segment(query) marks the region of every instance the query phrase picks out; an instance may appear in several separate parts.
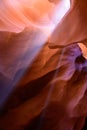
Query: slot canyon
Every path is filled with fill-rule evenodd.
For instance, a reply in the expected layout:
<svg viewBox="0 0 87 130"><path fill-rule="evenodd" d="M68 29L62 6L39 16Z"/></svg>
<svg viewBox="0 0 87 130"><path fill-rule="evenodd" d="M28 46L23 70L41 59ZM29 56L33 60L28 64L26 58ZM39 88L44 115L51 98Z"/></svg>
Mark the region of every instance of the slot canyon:
<svg viewBox="0 0 87 130"><path fill-rule="evenodd" d="M87 0L23 0L0 0L0 130L87 130L87 28Z"/></svg>

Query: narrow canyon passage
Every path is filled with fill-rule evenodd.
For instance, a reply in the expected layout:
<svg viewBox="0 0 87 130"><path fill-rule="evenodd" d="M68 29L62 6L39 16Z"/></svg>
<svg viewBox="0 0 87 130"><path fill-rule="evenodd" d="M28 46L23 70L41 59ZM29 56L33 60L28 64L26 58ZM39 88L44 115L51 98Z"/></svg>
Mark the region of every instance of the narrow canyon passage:
<svg viewBox="0 0 87 130"><path fill-rule="evenodd" d="M71 0L73 1L65 0L27 0L2 0L0 3L0 130L86 130L87 126L86 124L87 116L87 64L86 31L86 8L84 8L87 2L87 0L84 0L84 4L81 0ZM85 16L82 16L83 12L85 12L84 14ZM78 14L79 10L81 12ZM79 17L81 13L81 18ZM83 23L83 19L85 20Z"/></svg>

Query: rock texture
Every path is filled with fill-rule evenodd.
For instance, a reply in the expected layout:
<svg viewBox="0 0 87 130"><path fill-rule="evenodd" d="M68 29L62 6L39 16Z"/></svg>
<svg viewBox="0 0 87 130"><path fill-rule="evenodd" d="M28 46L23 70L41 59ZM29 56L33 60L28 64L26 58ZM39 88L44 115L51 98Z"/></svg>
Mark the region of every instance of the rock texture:
<svg viewBox="0 0 87 130"><path fill-rule="evenodd" d="M86 27L87 23L87 10L86 6L87 4L87 0L84 0L84 3L83 0L71 0L71 6L69 10L66 15L65 15L61 21L57 26L52 35L49 41L50 41L50 44L49 45L51 48L62 47L66 46L72 43L83 42L84 42L86 46L86 43L85 43L87 39L87 31Z"/></svg>
<svg viewBox="0 0 87 130"><path fill-rule="evenodd" d="M14 50L15 52L14 58L13 55L9 56L9 50L6 56L6 61L4 58L3 66L7 67L5 71L1 72L0 81L2 87L0 88L2 93L1 98L5 98L5 103L3 107L1 107L0 122L0 129L7 130L50 130L48 129L55 130L82 130L82 128L84 124L87 113L87 107L86 103L87 97L86 93L87 85L86 79L87 77L87 62L85 58L83 57L80 49L78 45L74 44L62 49L51 49L48 47L48 43L45 44L38 53L38 54L30 66L25 64L29 63L30 58L31 50L35 49L41 45L34 45L29 49L27 45L23 43L23 39L20 47L16 40L20 41L19 40L22 35L25 39L25 35L27 38L28 32L29 34L31 33L27 30L19 34L19 36L14 34L9 38L12 39L15 35L15 46L10 47L10 52ZM8 68L12 68L12 67L9 65L14 64L19 62L13 59L16 58L20 57L21 55L25 55L23 60L23 57L21 61L22 62L20 66L19 67L15 66L16 67L13 66L12 73L10 73L10 77L8 76L10 71L8 71L8 73L5 73ZM8 99L6 102L6 97L4 97L10 90L10 94ZM27 55L24 53L27 48L28 50ZM24 74L26 66L28 67L25 74ZM10 56L10 59L11 63L7 64L8 62ZM21 75L21 79L20 81L16 78L20 78ZM25 48L21 48L21 46L26 46ZM9 41L9 45L11 46L10 43ZM16 44L17 42L17 46L16 48ZM19 52L19 54L16 53ZM2 56L1 59L3 59ZM18 51L16 50L19 49ZM0 102L2 101L1 99Z"/></svg>
<svg viewBox="0 0 87 130"><path fill-rule="evenodd" d="M11 28L10 27L10 31L7 25L4 29L8 29L6 30L0 31L0 89L0 130L87 130L87 126L85 124L86 119L87 115L87 60L82 56L86 56L85 47L81 46L79 48L79 44L75 43L68 46L69 33L69 31L67 35L62 34L63 37L62 38L66 47L53 49L49 48L49 43L48 39L47 30L45 30L36 26L31 25L21 30L17 28L18 30ZM56 42L59 46L58 40L57 38L57 42L55 37L55 42L52 46L56 45ZM84 3L79 6L83 7ZM23 2L25 0L20 0ZM54 31L54 36L56 35ZM5 0L1 3L5 2ZM57 3L57 1L54 2ZM73 6L74 8L74 3ZM65 23L64 26L65 28ZM67 28L67 23L66 26ZM66 36L66 40L65 37Z"/></svg>

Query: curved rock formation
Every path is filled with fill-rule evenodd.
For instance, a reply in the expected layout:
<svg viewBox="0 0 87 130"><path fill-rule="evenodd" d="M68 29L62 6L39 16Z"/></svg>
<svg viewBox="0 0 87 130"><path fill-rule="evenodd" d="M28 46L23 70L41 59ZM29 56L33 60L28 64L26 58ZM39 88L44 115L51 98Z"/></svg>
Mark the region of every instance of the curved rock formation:
<svg viewBox="0 0 87 130"><path fill-rule="evenodd" d="M86 130L87 126L85 124L86 119L87 115L87 71L86 48L80 43L75 43L68 46L69 32L67 32L67 38L66 35L60 35L63 36L59 40L62 38L66 47L62 48L50 49L49 46L48 38L50 30L46 29L50 27L50 23L45 29L40 23L38 19L40 17L36 17L36 21L32 19L32 23L34 22L34 26L33 23L28 26L19 19L17 18L18 21L16 21L12 18L13 22L10 26L10 22L7 23L7 14L6 17L6 26L2 26L5 28L1 28L0 35L0 93L0 130ZM21 0L21 2L16 0L16 6L19 7L19 5L24 3L23 7L25 8L26 3L30 1L26 0ZM58 43L58 38L56 41L56 35L57 33L59 37L58 31L57 27L56 34L55 35L55 30L53 36L55 36L55 44L52 44L54 47L56 43L60 46L62 42ZM7 5L8 2L13 5L10 0L7 1L3 0L1 4L4 11L3 3ZM34 5L35 0L29 4ZM11 12L9 12L10 6L7 13L9 14L9 17ZM14 22L19 26L13 26ZM36 4L35 7L42 8ZM79 6L83 7L84 3ZM43 15L45 12L43 7L43 9ZM36 26L37 22L40 26ZM64 27L58 29L63 29L65 27L64 23ZM34 18L35 17L31 14L32 18ZM13 18L15 15L13 12ZM46 7L46 12L48 10ZM20 22L18 24L15 22ZM60 22L59 26L62 23ZM21 25L24 24L24 26ZM21 8L16 8L19 9ZM1 9L0 12L1 14ZM77 34L76 37L77 39ZM79 36L81 39L80 35Z"/></svg>
<svg viewBox="0 0 87 130"><path fill-rule="evenodd" d="M27 69L25 74L9 97L2 110L1 111L0 124L0 128L6 130L32 130L36 129L45 130L51 129L52 130L71 130L82 130L82 128L84 124L87 113L86 98L87 100L86 92L87 84L86 86L87 70L87 61L82 57L80 48L75 44L68 47L64 49L65 50L61 49L52 50L48 48L48 44L46 44L41 50L37 57L36 58L33 62L31 66ZM19 76L23 70L26 70L24 68L20 69L20 67L15 75L16 79L19 73ZM4 82L6 81L4 77ZM8 88L9 90L9 85Z"/></svg>
<svg viewBox="0 0 87 130"><path fill-rule="evenodd" d="M71 0L71 6L69 10L66 15L65 15L61 21L57 26L52 35L49 41L50 43L49 45L51 48L62 47L66 46L72 43L76 43L81 42L85 43L87 39L87 31L86 27L87 23L87 10L86 6L87 4L87 0L85 0L83 3L83 0Z"/></svg>

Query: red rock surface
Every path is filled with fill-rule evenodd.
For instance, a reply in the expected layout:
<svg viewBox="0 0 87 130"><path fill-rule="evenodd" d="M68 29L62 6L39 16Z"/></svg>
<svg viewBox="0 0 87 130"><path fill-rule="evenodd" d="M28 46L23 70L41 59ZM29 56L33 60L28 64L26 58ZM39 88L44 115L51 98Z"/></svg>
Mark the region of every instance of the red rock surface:
<svg viewBox="0 0 87 130"><path fill-rule="evenodd" d="M69 10L66 15L65 15L61 21L57 26L51 37L49 41L50 41L49 47L50 46L52 48L61 47L66 46L72 43L82 42L86 43L84 44L86 45L87 33L86 24L87 26L87 10L86 6L87 4L87 0L84 0L84 2L81 0L71 0L71 5Z"/></svg>
<svg viewBox="0 0 87 130"><path fill-rule="evenodd" d="M50 49L49 46L48 39L47 30L37 26L27 26L23 31L19 29L15 31L15 27L14 30L11 25L10 31L8 25L4 31L0 30L0 89L0 130L86 130L85 121L87 114L87 61L82 55L86 49L81 50L77 43L75 43L63 48ZM5 0L2 1L5 2Z"/></svg>

